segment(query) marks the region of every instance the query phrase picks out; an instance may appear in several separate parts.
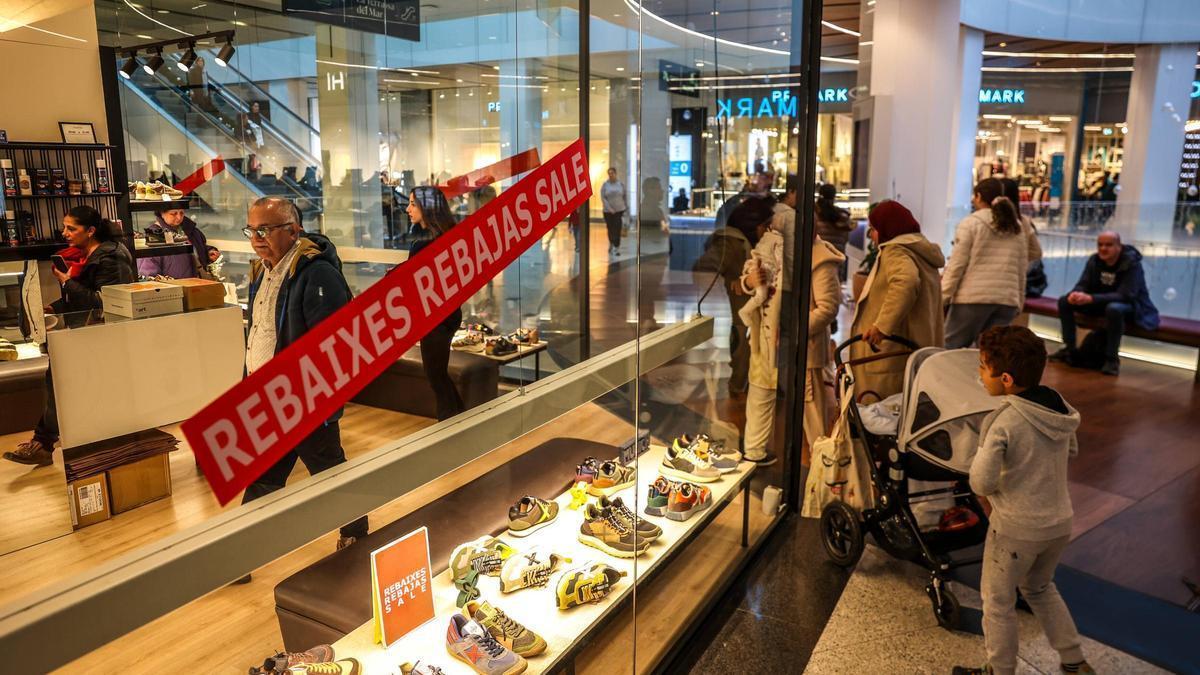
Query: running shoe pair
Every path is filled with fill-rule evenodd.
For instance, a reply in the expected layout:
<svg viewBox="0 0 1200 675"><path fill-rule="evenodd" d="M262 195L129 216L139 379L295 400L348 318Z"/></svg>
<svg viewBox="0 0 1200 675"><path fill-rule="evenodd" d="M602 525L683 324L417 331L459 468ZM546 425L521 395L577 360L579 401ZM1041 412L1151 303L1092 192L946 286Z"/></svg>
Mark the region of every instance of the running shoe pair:
<svg viewBox="0 0 1200 675"><path fill-rule="evenodd" d="M648 515L663 517L678 521L686 521L695 514L708 508L712 502L712 493L707 487L699 486L686 482L671 481L660 475L649 488L644 512Z"/></svg>
<svg viewBox="0 0 1200 675"><path fill-rule="evenodd" d="M248 675L268 675L279 674L302 675L357 675L360 671L360 663L354 658L335 659L333 647L326 644L316 646L305 651L292 653L280 652L266 659L262 667L251 667Z"/></svg>
<svg viewBox="0 0 1200 675"><path fill-rule="evenodd" d="M706 436L689 437L684 436L674 440L671 446L666 449L660 468L661 473L677 479L699 483L717 482L722 474L736 471L740 459L740 455L726 451Z"/></svg>
<svg viewBox="0 0 1200 675"><path fill-rule="evenodd" d="M501 592L508 593L527 588L545 586L549 581L551 575L561 562L571 562L570 558L554 553L547 553L534 549L508 558L504 563L499 574Z"/></svg>
<svg viewBox="0 0 1200 675"><path fill-rule="evenodd" d="M446 634L446 649L451 656L465 663L480 675L516 675L525 671L528 667L525 658L518 654L498 640L486 629L476 621L461 614L453 614L450 619Z"/></svg>
<svg viewBox="0 0 1200 675"><path fill-rule="evenodd" d="M595 496L603 496L607 497L635 485L636 473L634 469L625 466L614 460L600 461L593 457L587 457L577 468L575 482L582 482L586 484L588 494Z"/></svg>
<svg viewBox="0 0 1200 675"><path fill-rule="evenodd" d="M639 518L618 498L611 500L602 496L597 503L589 503L584 509L584 518L578 537L580 542L598 549L612 556L622 558L631 558L644 554L648 549L651 542L661 536L662 530L658 526Z"/></svg>
<svg viewBox="0 0 1200 675"><path fill-rule="evenodd" d="M564 572L556 581L556 597L557 605L560 610L566 610L589 603L600 602L611 593L616 583L627 574L608 565L596 562L590 562L584 566Z"/></svg>
<svg viewBox="0 0 1200 675"><path fill-rule="evenodd" d="M509 509L509 534L515 537L525 537L553 523L559 514L559 505L554 502L527 495L521 499Z"/></svg>

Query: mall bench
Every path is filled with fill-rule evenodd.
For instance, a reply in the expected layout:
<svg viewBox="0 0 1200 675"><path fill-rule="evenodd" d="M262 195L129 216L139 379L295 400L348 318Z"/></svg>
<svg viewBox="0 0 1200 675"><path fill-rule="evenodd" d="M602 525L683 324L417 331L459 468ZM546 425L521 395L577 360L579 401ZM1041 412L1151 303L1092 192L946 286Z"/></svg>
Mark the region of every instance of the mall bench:
<svg viewBox="0 0 1200 675"><path fill-rule="evenodd" d="M1146 330L1130 322L1126 327L1125 335L1200 349L1200 321L1184 318L1163 316L1160 320L1160 326L1155 330ZM1030 314L1059 318L1058 297L1026 298L1024 311ZM1103 317L1094 317L1076 314L1077 325L1093 330L1104 327ZM1198 353L1195 380L1200 385L1200 353Z"/></svg>
<svg viewBox="0 0 1200 675"><path fill-rule="evenodd" d="M582 439L558 438L546 442L395 521L379 527L364 538L281 581L274 589L276 612L286 651L302 651L315 645L334 643L372 618L371 552L421 527L428 527L430 561L435 575L446 569L452 550L460 544L486 534L497 535L508 528L508 508L525 494L549 497L560 493L569 487L577 465L586 457L610 458L619 452L614 446Z"/></svg>

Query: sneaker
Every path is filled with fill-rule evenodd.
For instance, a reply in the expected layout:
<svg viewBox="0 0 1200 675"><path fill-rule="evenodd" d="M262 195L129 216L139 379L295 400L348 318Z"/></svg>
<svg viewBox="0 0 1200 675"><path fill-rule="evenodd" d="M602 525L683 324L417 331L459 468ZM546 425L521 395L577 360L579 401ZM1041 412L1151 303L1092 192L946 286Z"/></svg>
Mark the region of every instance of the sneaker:
<svg viewBox="0 0 1200 675"><path fill-rule="evenodd" d="M586 483L589 487L599 472L599 462L593 457L588 457L579 465L577 465L577 470L575 480L576 483Z"/></svg>
<svg viewBox="0 0 1200 675"><path fill-rule="evenodd" d="M281 672L297 675L358 675L360 671L360 664L355 658L346 658L335 661L318 663L300 664Z"/></svg>
<svg viewBox="0 0 1200 675"><path fill-rule="evenodd" d="M451 616L446 635L446 647L448 652L457 659L469 665L478 673L485 675L513 675L524 672L528 666L525 659L508 648L492 637L490 633L476 622L457 613Z"/></svg>
<svg viewBox="0 0 1200 675"><path fill-rule="evenodd" d="M501 610L492 606L487 601L469 603L463 609L464 616L473 619L490 633L494 638L519 655L527 658L542 653L547 646L544 639L510 618Z"/></svg>
<svg viewBox="0 0 1200 675"><path fill-rule="evenodd" d="M585 566L565 572L558 579L556 585L556 596L558 609L564 610L594 602L599 602L609 595L613 587L627 573L601 563L591 563Z"/></svg>
<svg viewBox="0 0 1200 675"><path fill-rule="evenodd" d="M265 660L261 668L250 668L250 675L256 675L270 673L282 673L295 666L309 664L334 662L334 651L331 645L326 644L316 646L302 652L291 653L279 652Z"/></svg>
<svg viewBox="0 0 1200 675"><path fill-rule="evenodd" d="M499 357L515 353L518 351L517 345L513 343L503 336L486 339L484 351L486 355Z"/></svg>
<svg viewBox="0 0 1200 675"><path fill-rule="evenodd" d="M400 665L401 675L445 675L444 671L439 667L431 665L423 665L419 661L416 663L407 662Z"/></svg>
<svg viewBox="0 0 1200 675"><path fill-rule="evenodd" d="M682 522L688 520L693 515L708 508L712 502L712 493L708 488L684 482L673 484L666 512L666 516L670 519Z"/></svg>
<svg viewBox="0 0 1200 675"><path fill-rule="evenodd" d="M459 545L452 553L449 565L453 579L459 579L469 571L474 570L481 574L491 576L497 576L504 561L516 553L514 549L499 540L489 536L483 536L478 539Z"/></svg>
<svg viewBox="0 0 1200 675"><path fill-rule="evenodd" d="M473 569L468 569L461 577L457 577L453 580L453 584L457 591L456 606L462 608L468 603L479 598L481 594L478 585L479 573Z"/></svg>
<svg viewBox="0 0 1200 675"><path fill-rule="evenodd" d="M636 517L633 511L629 509L619 497L611 500L606 497L600 497L597 503L600 508L611 508L625 521L626 525L632 528L637 535L648 542L652 542L662 535L662 528L650 522Z"/></svg>
<svg viewBox="0 0 1200 675"><path fill-rule="evenodd" d="M747 450L742 459L752 462L759 466L766 466L773 465L777 460L776 455L763 448L757 449Z"/></svg>
<svg viewBox="0 0 1200 675"><path fill-rule="evenodd" d="M569 558L555 553L545 554L535 549L523 554L515 555L505 562L500 573L501 592L507 593L531 587L539 587L547 584L552 573L561 561L570 562Z"/></svg>
<svg viewBox="0 0 1200 675"><path fill-rule="evenodd" d="M515 537L524 537L549 525L558 517L559 507L557 503L530 496L525 496L509 509L509 533Z"/></svg>
<svg viewBox="0 0 1200 675"><path fill-rule="evenodd" d="M1119 375L1120 365L1119 359L1107 359L1102 367L1101 366L1100 372L1105 375L1111 376L1115 376Z"/></svg>
<svg viewBox="0 0 1200 675"><path fill-rule="evenodd" d="M690 448L700 458L706 460L721 474L728 473L736 471L740 460L740 453L728 454L723 447L705 435L700 435L693 438L685 435L673 441L673 446L677 452L685 448Z"/></svg>
<svg viewBox="0 0 1200 675"><path fill-rule="evenodd" d="M618 558L631 558L645 553L650 543L637 534L613 508L602 508L594 504L587 504L584 513L584 521L580 527L579 541Z"/></svg>
<svg viewBox="0 0 1200 675"><path fill-rule="evenodd" d="M48 447L38 440L34 439L27 442L18 444L15 451L3 453L3 458L16 463L41 467L53 465L52 447Z"/></svg>
<svg viewBox="0 0 1200 675"><path fill-rule="evenodd" d="M720 472L716 469L706 460L699 457L691 446L678 448L672 446L667 448L659 470L665 475L687 481L707 483L717 481L720 477Z"/></svg>
<svg viewBox="0 0 1200 675"><path fill-rule="evenodd" d="M666 515L670 494L672 490L672 483L660 475L648 489L646 505L643 512L648 515L661 517Z"/></svg>
<svg viewBox="0 0 1200 675"><path fill-rule="evenodd" d="M635 484L636 473L634 469L624 466L618 462L610 460L601 463L597 474L588 487L589 494L596 496L610 496Z"/></svg>

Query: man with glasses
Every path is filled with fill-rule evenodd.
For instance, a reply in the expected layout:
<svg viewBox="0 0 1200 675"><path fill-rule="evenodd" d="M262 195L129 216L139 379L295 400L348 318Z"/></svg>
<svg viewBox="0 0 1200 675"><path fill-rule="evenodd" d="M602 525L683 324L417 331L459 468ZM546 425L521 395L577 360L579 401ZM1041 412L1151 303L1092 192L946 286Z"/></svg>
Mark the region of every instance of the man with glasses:
<svg viewBox="0 0 1200 675"><path fill-rule="evenodd" d="M250 314L246 358L246 373L252 373L317 324L349 302L351 293L343 274L335 246L323 235L302 231L300 211L290 201L277 197L265 197L255 201L249 209L247 226L243 230L259 259L251 263L249 295ZM311 475L347 461L340 439L339 420L342 414L341 409L247 488L243 497L243 504L284 487L297 459L302 460ZM364 516L340 529L339 550L366 535L369 526ZM249 582L249 574L239 582Z"/></svg>

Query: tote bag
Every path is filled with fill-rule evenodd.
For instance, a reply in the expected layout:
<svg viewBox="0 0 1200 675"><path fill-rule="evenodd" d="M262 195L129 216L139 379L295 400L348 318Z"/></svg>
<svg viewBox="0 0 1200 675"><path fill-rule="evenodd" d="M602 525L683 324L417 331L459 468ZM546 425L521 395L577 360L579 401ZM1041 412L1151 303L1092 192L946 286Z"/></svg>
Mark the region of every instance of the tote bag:
<svg viewBox="0 0 1200 675"><path fill-rule="evenodd" d="M806 482L804 502L801 509L802 517L819 518L825 506L834 501L842 501L858 511L875 507L875 497L869 469L865 462L870 461L861 442L850 437L846 406L854 399L852 392L842 391L842 402L841 411L831 436L818 438L813 445L810 471Z"/></svg>

